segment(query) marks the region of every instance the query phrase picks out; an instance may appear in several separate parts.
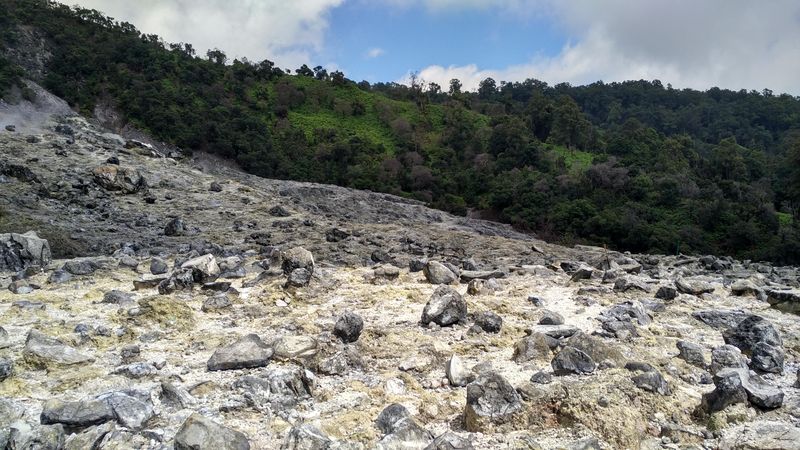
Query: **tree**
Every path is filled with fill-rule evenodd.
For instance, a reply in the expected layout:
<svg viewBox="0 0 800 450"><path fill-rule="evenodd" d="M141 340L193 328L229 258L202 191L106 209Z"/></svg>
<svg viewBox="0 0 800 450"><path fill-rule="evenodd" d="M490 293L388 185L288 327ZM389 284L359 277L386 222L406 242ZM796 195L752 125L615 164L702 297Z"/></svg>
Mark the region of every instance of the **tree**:
<svg viewBox="0 0 800 450"><path fill-rule="evenodd" d="M496 82L493 78L489 77L479 82L478 94L480 98L486 100L490 100L494 98L497 92Z"/></svg>

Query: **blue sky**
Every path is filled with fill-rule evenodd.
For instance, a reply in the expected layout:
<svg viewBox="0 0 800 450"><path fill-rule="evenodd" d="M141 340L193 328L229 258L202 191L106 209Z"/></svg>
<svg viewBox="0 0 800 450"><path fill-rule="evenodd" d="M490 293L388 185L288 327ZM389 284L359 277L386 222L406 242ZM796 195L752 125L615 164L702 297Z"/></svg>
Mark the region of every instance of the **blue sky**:
<svg viewBox="0 0 800 450"><path fill-rule="evenodd" d="M301 0L70 0L66 1L102 11L119 20L131 22L144 32L158 34L169 42L191 42L196 49L220 48L232 57L274 61L281 67L294 69L305 63L341 70L353 80L404 82L410 72L418 72L421 79L446 87L451 78L459 78L467 89L473 89L486 77L513 82L533 77L550 83L586 84L599 80L658 79L673 86L705 89L715 86L733 89L771 89L777 93L800 94L800 1L794 0Z"/></svg>

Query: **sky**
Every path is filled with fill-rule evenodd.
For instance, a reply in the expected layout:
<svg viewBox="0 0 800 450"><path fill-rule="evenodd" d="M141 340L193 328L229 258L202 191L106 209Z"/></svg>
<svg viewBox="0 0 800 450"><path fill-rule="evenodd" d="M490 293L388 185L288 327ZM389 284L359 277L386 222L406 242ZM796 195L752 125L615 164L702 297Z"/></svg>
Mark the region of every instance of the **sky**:
<svg viewBox="0 0 800 450"><path fill-rule="evenodd" d="M423 82L436 82L446 90L452 77L460 79L466 89L475 89L483 78L491 77L498 81L520 81L531 77L553 84L567 82L574 85L635 79L658 80L677 88L770 89L777 93L800 95L800 0L340 0L73 0L64 2L97 9L118 20L130 22L145 33L161 35L167 42L189 42L198 50L221 48L231 59L245 57L253 61L268 59L293 70L303 64L342 71L352 80L407 82L410 73L418 73Z"/></svg>

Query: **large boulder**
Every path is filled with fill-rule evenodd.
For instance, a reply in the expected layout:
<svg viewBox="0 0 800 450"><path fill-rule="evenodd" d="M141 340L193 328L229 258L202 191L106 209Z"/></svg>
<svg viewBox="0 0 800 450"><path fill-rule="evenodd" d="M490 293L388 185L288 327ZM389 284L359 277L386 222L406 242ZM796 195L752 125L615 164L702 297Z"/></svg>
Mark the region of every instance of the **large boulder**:
<svg viewBox="0 0 800 450"><path fill-rule="evenodd" d="M146 187L146 181L139 171L134 169L122 167L115 165L97 166L92 172L95 182L105 189L111 191L119 191L125 194L132 194L137 192Z"/></svg>
<svg viewBox="0 0 800 450"><path fill-rule="evenodd" d="M423 268L423 273L426 279L432 284L450 284L458 280L458 276L445 265L437 261L428 261Z"/></svg>
<svg viewBox="0 0 800 450"><path fill-rule="evenodd" d="M246 375L235 381L234 386L241 391L250 402L258 408L264 410L268 407L273 410L282 410L296 406L299 402L312 398L313 376L302 367L293 365L270 368L257 376Z"/></svg>
<svg viewBox="0 0 800 450"><path fill-rule="evenodd" d="M424 308L421 320L424 325L433 322L441 326L449 326L464 321L467 315L467 306L466 302L458 292L447 286L440 286L434 292Z"/></svg>
<svg viewBox="0 0 800 450"><path fill-rule="evenodd" d="M218 348L207 362L207 367L209 371L226 370L260 367L266 366L273 355L273 349L262 341L256 334L250 334L243 337L230 345Z"/></svg>
<svg viewBox="0 0 800 450"><path fill-rule="evenodd" d="M467 386L467 394L465 412L466 430L472 432L490 432L497 427L515 420L519 413L523 410L522 399L515 389L498 373L489 371L483 374Z"/></svg>
<svg viewBox="0 0 800 450"><path fill-rule="evenodd" d="M123 426L134 429L141 429L154 415L153 406L147 392L131 390L125 390L106 393L93 398L67 402L56 399L48 400L44 405L40 417L41 424L62 424L68 427L81 428L99 424L114 420Z"/></svg>
<svg viewBox="0 0 800 450"><path fill-rule="evenodd" d="M185 262L180 267L185 270L191 270L194 281L200 283L207 283L216 280L220 274L220 269L213 254L207 254L189 260Z"/></svg>
<svg viewBox="0 0 800 450"><path fill-rule="evenodd" d="M715 390L703 395L700 407L703 412L708 413L720 411L733 404L749 401L752 405L761 409L768 410L779 408L783 404L784 393L779 388L768 385L757 376L751 377L747 369L724 368L720 370L714 377Z"/></svg>
<svg viewBox="0 0 800 450"><path fill-rule="evenodd" d="M65 366L81 364L86 364L94 361L94 358L81 352L74 348L67 345L60 340L46 335L36 330L30 330L28 334L23 352L24 359L34 367L45 368L52 366Z"/></svg>
<svg viewBox="0 0 800 450"><path fill-rule="evenodd" d="M282 265L281 265L283 273L288 276L296 269L306 269L310 275L313 274L315 264L313 256L311 252L301 247L296 247L282 253Z"/></svg>
<svg viewBox="0 0 800 450"><path fill-rule="evenodd" d="M35 231L29 231L23 234L11 233L0 234L0 272L5 271L19 271L31 266L44 266L51 261L51 253L48 241L38 237Z"/></svg>
<svg viewBox="0 0 800 450"><path fill-rule="evenodd" d="M351 343L357 341L360 336L363 329L363 319L358 315L350 311L345 311L338 319L334 327L334 334L345 343Z"/></svg>
<svg viewBox="0 0 800 450"><path fill-rule="evenodd" d="M174 445L175 450L250 450L250 445L246 436L242 433L223 426L194 412L192 415L187 418L175 436Z"/></svg>
<svg viewBox="0 0 800 450"><path fill-rule="evenodd" d="M751 315L740 322L736 327L723 332L723 338L727 344L733 345L739 348L744 354L750 354L757 343L764 342L772 346L782 348L782 340L780 335L776 328L765 318L755 315Z"/></svg>

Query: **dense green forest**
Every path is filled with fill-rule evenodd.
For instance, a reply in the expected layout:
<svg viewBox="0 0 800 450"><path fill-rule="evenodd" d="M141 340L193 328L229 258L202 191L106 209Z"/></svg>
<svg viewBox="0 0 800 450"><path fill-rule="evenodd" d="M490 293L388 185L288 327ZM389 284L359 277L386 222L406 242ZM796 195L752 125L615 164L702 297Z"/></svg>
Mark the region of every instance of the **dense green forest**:
<svg viewBox="0 0 800 450"><path fill-rule="evenodd" d="M199 56L190 44L169 44L96 12L41 0L0 0L0 36L4 48L17 48L33 35L44 38L52 54L42 84L88 116L99 102L113 104L131 123L160 139L186 149L205 150L236 160L247 171L267 177L314 181L398 194L425 200L433 206L461 214L470 211L535 232L545 239L569 243L593 243L636 252L728 254L743 258L800 264L800 98L770 92L675 89L657 80L551 86L535 79L510 83L485 79L476 92L465 92L457 79L445 87L415 79L410 84L354 82L340 73L304 66L291 72L266 61L228 60L223 52L213 49ZM8 92L22 74L10 56L0 57L0 91Z"/></svg>

